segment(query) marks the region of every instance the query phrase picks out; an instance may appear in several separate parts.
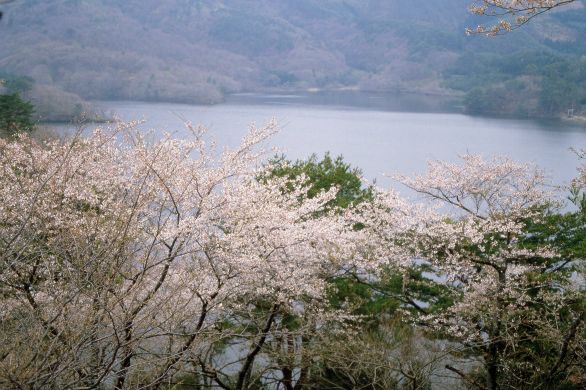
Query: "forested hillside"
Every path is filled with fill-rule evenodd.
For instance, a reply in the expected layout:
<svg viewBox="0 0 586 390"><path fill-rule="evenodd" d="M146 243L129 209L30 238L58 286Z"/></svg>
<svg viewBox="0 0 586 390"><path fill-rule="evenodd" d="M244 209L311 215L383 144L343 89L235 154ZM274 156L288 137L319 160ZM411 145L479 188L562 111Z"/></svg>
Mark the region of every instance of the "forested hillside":
<svg viewBox="0 0 586 390"><path fill-rule="evenodd" d="M556 69L544 70L541 65L585 67L580 57L586 52L586 14L581 3L550 15L505 38L467 37L463 30L478 23L478 17L468 14L469 0L427 1L423 0L172 0L163 2L154 0L20 0L4 6L5 15L0 25L0 70L31 77L37 85L55 86L86 99L122 99L203 103L220 102L226 93L274 89L343 88L447 94L468 93L466 105L468 112L513 115L556 115L561 108L586 98L583 71L573 72L565 82L576 86L570 101L543 102L540 95L545 86L558 81L549 76ZM478 110L473 101L488 99L497 94L506 97L501 106ZM512 108L505 100L521 98L527 103ZM573 65L558 65L569 60Z"/></svg>

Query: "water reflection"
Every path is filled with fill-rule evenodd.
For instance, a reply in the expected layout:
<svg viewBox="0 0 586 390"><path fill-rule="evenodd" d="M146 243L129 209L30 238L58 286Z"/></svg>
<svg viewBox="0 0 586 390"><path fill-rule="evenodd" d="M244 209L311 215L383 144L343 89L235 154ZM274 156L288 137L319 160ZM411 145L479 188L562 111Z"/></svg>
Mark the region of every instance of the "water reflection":
<svg viewBox="0 0 586 390"><path fill-rule="evenodd" d="M393 94L378 92L346 91L321 91L317 92L301 92L297 94L237 94L229 96L226 102L228 104L294 105L302 105L308 107L318 107L326 106L332 108L351 110L359 110L363 109L398 112L434 113L445 112L457 113L461 111L460 100L453 97L430 96L413 94Z"/></svg>

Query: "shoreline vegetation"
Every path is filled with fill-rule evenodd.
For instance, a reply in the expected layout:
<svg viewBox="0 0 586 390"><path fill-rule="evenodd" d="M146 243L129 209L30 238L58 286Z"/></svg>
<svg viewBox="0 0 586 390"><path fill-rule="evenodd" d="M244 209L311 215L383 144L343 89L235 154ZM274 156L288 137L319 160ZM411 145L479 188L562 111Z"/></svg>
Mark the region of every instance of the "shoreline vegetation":
<svg viewBox="0 0 586 390"><path fill-rule="evenodd" d="M68 116L36 116L36 122L41 125L46 125L80 123L89 124L112 123L116 122L115 115L110 112L104 112L99 107L100 103L119 102L140 102L156 104L182 104L200 106L211 106L224 104L234 98L250 96L256 96L261 97L266 94L277 96L286 96L297 95L306 97L311 96L321 96L328 97L345 94L359 94L394 97L410 97L442 100L446 108L439 112L451 112L477 117L523 120L556 120L574 123L580 125L586 125L586 114L576 114L570 117L563 113L554 116L524 115L510 113L498 115L499 114L468 112L464 103L464 94L457 91L447 91L442 92L432 91L427 92L407 90L408 89L379 91L359 89L355 87L341 87L339 88L275 89L269 89L248 91L226 94L221 101L210 103L196 103L189 101L179 101L140 99L121 99L84 101L83 107L88 111L78 111ZM327 105L330 103L315 103L319 105ZM57 111L68 111L64 109Z"/></svg>
<svg viewBox="0 0 586 390"><path fill-rule="evenodd" d="M222 94L211 99L171 98L146 98L142 97L118 99L114 98L86 100L75 94L50 85L36 85L23 91L14 91L21 94L24 99L31 102L35 107L35 121L45 124L66 123L80 120L91 123L102 123L111 122L114 118L96 108L96 102L106 102L119 101L180 104L210 106L224 103L232 97L237 96L270 94L281 95L299 94L304 95L365 94L371 94L383 96L417 96L429 98L445 99L451 103L449 112L458 112L466 115L482 117L520 119L555 119L579 123L586 123L586 105L582 105L573 116L569 117L561 107L557 110L547 113L540 112L537 107L526 108L522 107L512 111L508 109L490 109L476 110L474 101L478 94L486 94L477 90L467 93L460 90L439 87L427 89L412 88L374 89L355 86L291 88L267 88L236 91ZM0 88L0 94L7 93Z"/></svg>
<svg viewBox="0 0 586 390"><path fill-rule="evenodd" d="M566 121L574 123L586 125L586 115L574 115L576 116L568 117L562 117L561 119L564 121Z"/></svg>
<svg viewBox="0 0 586 390"><path fill-rule="evenodd" d="M232 96L245 95L280 94L284 95L297 94L311 95L330 94L373 94L383 96L415 96L451 100L451 110L472 116L519 119L556 119L582 123L586 114L585 99L558 100L555 96L566 96L558 90L567 84L545 80L541 86L537 79L524 76L499 83L493 86L478 84L462 86L455 82L454 75L447 75L447 81L416 86L402 86L379 88L357 85L290 87L268 87L241 89L226 91L195 90L190 93L182 93L175 96L171 92L166 96L107 96L88 99L55 85L37 84L31 77L9 74L0 71L0 78L4 80L6 85L0 87L0 93L18 93L35 106L35 120L44 123L68 123L85 115L84 121L99 123L111 121L110 117L96 109L95 102L104 101L130 101L156 103L169 103L195 105L213 105L225 103ZM573 105L578 105L572 118L568 117L566 109ZM570 92L577 96L580 85L575 85ZM498 102L497 106L489 102Z"/></svg>

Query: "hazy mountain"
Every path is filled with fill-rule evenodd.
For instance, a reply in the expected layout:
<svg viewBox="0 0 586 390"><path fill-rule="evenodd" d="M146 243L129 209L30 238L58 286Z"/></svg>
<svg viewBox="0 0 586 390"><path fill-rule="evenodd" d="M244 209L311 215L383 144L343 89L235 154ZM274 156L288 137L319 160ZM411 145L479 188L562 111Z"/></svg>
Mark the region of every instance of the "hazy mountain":
<svg viewBox="0 0 586 390"><path fill-rule="evenodd" d="M108 0L19 0L3 6L5 17L0 23L0 69L34 78L36 83L56 86L87 99L130 99L212 103L220 101L226 92L275 89L335 88L348 87L372 90L403 90L450 94L444 71L454 66L465 69L467 60L473 65L474 53L485 52L503 54L524 50L545 50L585 53L586 24L583 10L554 14L506 38L465 37L464 28L478 22L466 11L472 0ZM577 21L567 15L582 15Z"/></svg>

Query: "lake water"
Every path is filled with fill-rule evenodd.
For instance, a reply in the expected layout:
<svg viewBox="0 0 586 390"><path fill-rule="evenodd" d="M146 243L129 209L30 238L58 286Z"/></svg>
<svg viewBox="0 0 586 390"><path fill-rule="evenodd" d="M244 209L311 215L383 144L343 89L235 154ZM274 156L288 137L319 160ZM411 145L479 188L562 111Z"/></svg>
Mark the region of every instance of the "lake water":
<svg viewBox="0 0 586 390"><path fill-rule="evenodd" d="M557 121L516 120L472 117L453 112L453 104L437 98L360 93L339 93L333 94L260 95L246 94L231 96L225 103L213 106L197 106L177 104L130 102L99 102L99 107L107 113L114 113L124 120L144 119L144 128L174 132L181 137L183 133L183 119L206 126L210 135L221 145L237 145L251 123L261 125L274 117L283 129L270 143L282 149L290 159L304 158L314 153L320 155L328 151L335 155L343 155L346 161L361 169L368 180L376 179L380 184L387 185L391 182L383 174L411 174L424 171L427 160L434 159L457 161L459 154L478 153L488 157L495 155L505 155L521 161L535 163L544 169L557 184L568 182L575 174L578 160L570 148L586 148L586 124L575 124Z"/></svg>

